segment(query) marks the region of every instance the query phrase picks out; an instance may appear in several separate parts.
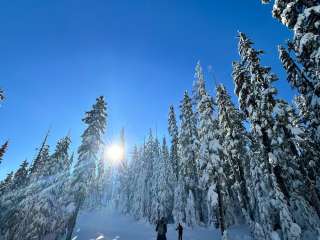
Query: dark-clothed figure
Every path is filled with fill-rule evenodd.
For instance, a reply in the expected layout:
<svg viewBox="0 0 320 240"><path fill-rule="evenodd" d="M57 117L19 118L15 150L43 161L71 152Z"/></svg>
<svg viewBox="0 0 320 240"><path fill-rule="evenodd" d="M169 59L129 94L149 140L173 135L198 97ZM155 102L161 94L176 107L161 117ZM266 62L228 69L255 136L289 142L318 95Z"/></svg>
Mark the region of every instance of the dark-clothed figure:
<svg viewBox="0 0 320 240"><path fill-rule="evenodd" d="M166 240L167 225L165 220L166 219L162 218L157 222L156 230L157 234L157 240Z"/></svg>
<svg viewBox="0 0 320 240"><path fill-rule="evenodd" d="M179 223L176 229L177 232L178 230L178 240L182 240L183 230L183 228L181 224Z"/></svg>

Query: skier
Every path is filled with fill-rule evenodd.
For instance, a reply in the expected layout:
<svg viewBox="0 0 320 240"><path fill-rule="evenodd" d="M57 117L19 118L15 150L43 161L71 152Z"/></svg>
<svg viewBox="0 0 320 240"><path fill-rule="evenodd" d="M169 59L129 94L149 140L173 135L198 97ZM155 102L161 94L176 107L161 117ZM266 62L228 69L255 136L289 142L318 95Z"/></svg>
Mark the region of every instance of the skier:
<svg viewBox="0 0 320 240"><path fill-rule="evenodd" d="M167 225L166 224L165 219L163 216L157 223L156 229L157 235L157 240L166 240Z"/></svg>
<svg viewBox="0 0 320 240"><path fill-rule="evenodd" d="M179 222L178 225L176 229L177 232L178 230L178 240L182 240L183 230L183 228L181 224Z"/></svg>

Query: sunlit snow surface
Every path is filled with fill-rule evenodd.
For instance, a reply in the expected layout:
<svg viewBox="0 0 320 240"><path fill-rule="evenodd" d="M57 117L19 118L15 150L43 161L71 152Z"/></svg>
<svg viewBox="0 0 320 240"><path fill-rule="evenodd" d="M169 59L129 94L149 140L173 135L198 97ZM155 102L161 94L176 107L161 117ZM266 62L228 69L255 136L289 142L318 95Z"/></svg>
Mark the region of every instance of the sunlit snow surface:
<svg viewBox="0 0 320 240"><path fill-rule="evenodd" d="M77 230L74 234L77 240L155 240L156 238L155 227L145 222L136 222L131 216L124 216L114 211L106 209L99 210L95 210L91 212L85 212L81 214L77 222ZM214 239L217 240L221 239L219 230L196 227L195 229L185 228L183 240L210 240ZM246 226L236 226L229 229L229 240L253 240ZM177 240L177 233L175 230L175 226L169 224L168 229L167 240Z"/></svg>

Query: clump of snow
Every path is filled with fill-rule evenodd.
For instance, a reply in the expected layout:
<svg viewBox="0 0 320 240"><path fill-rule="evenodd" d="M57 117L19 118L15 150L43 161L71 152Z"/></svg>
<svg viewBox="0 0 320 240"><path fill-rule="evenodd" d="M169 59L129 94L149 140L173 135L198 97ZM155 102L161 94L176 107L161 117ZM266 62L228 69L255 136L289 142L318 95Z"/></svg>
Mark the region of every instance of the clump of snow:
<svg viewBox="0 0 320 240"><path fill-rule="evenodd" d="M273 231L271 234L272 240L281 240L280 236L279 235L276 231Z"/></svg>

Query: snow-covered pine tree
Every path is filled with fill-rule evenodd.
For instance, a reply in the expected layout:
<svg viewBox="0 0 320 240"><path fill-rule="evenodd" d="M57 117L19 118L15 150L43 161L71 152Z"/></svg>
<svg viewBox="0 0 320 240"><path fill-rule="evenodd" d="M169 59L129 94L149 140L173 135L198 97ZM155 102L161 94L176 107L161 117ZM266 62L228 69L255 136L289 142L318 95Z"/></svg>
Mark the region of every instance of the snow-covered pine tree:
<svg viewBox="0 0 320 240"><path fill-rule="evenodd" d="M13 191L12 186L13 188L13 180L14 172L9 172L11 173L7 174L6 178L0 182L0 236L4 234L7 229L6 220L7 220L8 212L13 207L11 195Z"/></svg>
<svg viewBox="0 0 320 240"><path fill-rule="evenodd" d="M174 190L176 182L173 165L172 166L172 162L170 159L169 149L168 148L166 138L164 137L162 142L161 151L161 160L163 165L164 163L164 169L163 167L162 175L162 177L160 173L160 178L165 179L163 183L165 184L161 186L159 197L160 195L160 203L164 202L163 203L164 206L162 207L163 211L162 217L163 215L168 221L172 222L173 220L172 212L173 208L174 200Z"/></svg>
<svg viewBox="0 0 320 240"><path fill-rule="evenodd" d="M320 196L320 161L317 160L320 158L320 153L317 142L314 139L314 135L312 129L311 130L307 127L302 119L311 118L312 112L308 111L306 102L304 97L300 96L295 97L295 103L298 109L298 114L299 118L298 122L303 125L304 131L304 137L302 137L303 141L300 141L300 162L303 166L305 176L308 176L308 181L310 181L310 186L315 186L319 196Z"/></svg>
<svg viewBox="0 0 320 240"><path fill-rule="evenodd" d="M192 100L193 100L194 117L197 130L197 142L196 146L197 156L197 167L199 178L203 177L202 176L202 170L204 170L200 168L205 166L198 166L203 163L204 159L200 160L203 156L201 156L201 145L203 144L200 136L203 129L201 131L201 121L202 121L199 110L200 103L203 97L203 94L207 94L205 87L205 83L203 71L199 61L198 60L195 69ZM204 223L208 223L213 216L211 213L209 218L207 199L207 192L208 188L198 186L197 197L198 198L197 207L199 210L199 220Z"/></svg>
<svg viewBox="0 0 320 240"><path fill-rule="evenodd" d="M231 183L230 189L238 196L235 200L239 203L243 214L247 220L252 218L252 214L251 212L252 206L249 204L254 200L249 190L252 189L252 186L250 174L250 162L248 151L247 149L249 140L245 129L243 125L244 117L233 104L230 96L223 85L219 85L217 88L217 102L219 117L219 124L223 140L222 146L224 150L224 159L227 161L231 168L230 175L228 178Z"/></svg>
<svg viewBox="0 0 320 240"><path fill-rule="evenodd" d="M112 182L111 195L112 205L116 208L120 208L120 184L119 169L119 165L112 163L111 164L110 168L111 174L111 184Z"/></svg>
<svg viewBox="0 0 320 240"><path fill-rule="evenodd" d="M104 178L103 183L104 181L103 186L104 190L103 193L104 203L108 205L109 204L111 204L112 198L112 191L113 186L112 179L112 169L110 165L109 164L105 164Z"/></svg>
<svg viewBox="0 0 320 240"><path fill-rule="evenodd" d="M263 237L270 240L272 232L276 231L280 231L283 239L300 239L301 230L299 226L293 221L286 198L288 198L288 189L286 184L284 184L283 171L281 164L281 159L273 158L274 155L272 143L274 139L274 135L272 131L275 124L273 116L274 108L278 101L273 97L276 93L276 89L270 84L278 78L270 72L270 68L261 66L260 61L260 55L263 51L252 48L252 43L243 33L239 33L239 52L241 59L240 63L234 63L233 76L236 87L235 91L239 98L240 106L251 122L252 130L255 139L260 146L257 150L259 155L254 161L259 161L259 163L253 163L251 173L254 182L256 182L255 187L255 192L257 201L259 217L258 224L255 230L256 237Z"/></svg>
<svg viewBox="0 0 320 240"><path fill-rule="evenodd" d="M124 128L121 129L120 138L120 144L121 148L123 151L119 167L118 166L119 188L118 190L119 194L119 207L124 214L129 213L130 208L129 199L129 193L130 195L129 189L129 185L131 184L129 181L129 167L125 152L126 146L125 135Z"/></svg>
<svg viewBox="0 0 320 240"><path fill-rule="evenodd" d="M162 187L165 183L165 179L162 178L165 165L160 153L161 150L159 141L157 137L156 137L152 145L151 150L149 157L149 160L152 161L152 176L150 180L151 188L151 194L150 198L151 202L150 207L150 216L148 220L153 223L156 223L163 216L161 215L165 213L164 210L164 203L160 202L160 198L164 197L160 195L164 194L161 190Z"/></svg>
<svg viewBox="0 0 320 240"><path fill-rule="evenodd" d="M134 149L130 165L129 166L129 177L130 181L129 192L132 194L129 194L130 203L131 207L130 212L136 219L146 219L150 221L153 219L151 208L152 202L152 191L154 186L153 173L153 164L154 146L155 140L152 134L152 132L150 129L149 135L146 141L140 148L136 147Z"/></svg>
<svg viewBox="0 0 320 240"><path fill-rule="evenodd" d="M55 239L65 236L65 232L71 213L68 209L73 205L69 192L69 182L70 160L68 153L70 142L70 137L66 137L58 141L55 151L50 157L50 161L45 161L45 165L43 166L44 172L38 179L31 179L35 182L29 185L25 190L22 196L18 193L18 199L16 199L18 206L17 210L12 217L10 217L8 222L10 227L7 235L14 239L46 239L50 238Z"/></svg>
<svg viewBox="0 0 320 240"><path fill-rule="evenodd" d="M284 182L288 189L290 210L296 223L301 227L302 233L302 239L305 239L306 232L310 237L312 233L314 237L320 235L320 220L317 211L319 214L320 204L315 188L314 183L310 181L305 173L307 159L301 154L304 150L302 146L306 145L306 139L307 135L304 131L304 127L299 124L298 117L290 105L284 101L279 100L275 109L275 124L273 128L273 139L271 143L273 148L272 159L276 159L282 170L274 169L277 171L281 171ZM308 165L313 161L310 161Z"/></svg>
<svg viewBox="0 0 320 240"><path fill-rule="evenodd" d="M49 156L49 147L45 146L43 155L45 160L43 169L42 170L42 175L46 177L55 176L60 173L64 172L65 169L69 169L71 162L70 164L70 159L68 154L69 146L71 142L70 136L66 136L58 141L56 148L53 154Z"/></svg>
<svg viewBox="0 0 320 240"><path fill-rule="evenodd" d="M198 152L197 131L193 112L191 99L186 91L181 105L181 127L179 135L179 158L180 162L179 167L179 177L177 189L175 191L175 202L174 213L175 221L184 222L190 225L194 225L199 223L199 210L196 204L199 200L197 195L198 189L198 181L197 166L196 161Z"/></svg>
<svg viewBox="0 0 320 240"><path fill-rule="evenodd" d="M129 214L136 218L138 218L139 217L137 213L137 205L135 201L136 199L136 195L138 188L137 184L138 176L137 170L140 168L138 168L139 160L140 160L139 153L137 145L135 145L131 154L131 160L129 164L129 174L128 174L130 185L128 186L129 190L129 202L130 206L131 206L129 210Z"/></svg>
<svg viewBox="0 0 320 240"><path fill-rule="evenodd" d="M103 150L98 161L97 168L97 177L96 175L94 194L92 201L92 205L93 203L95 207L102 206L106 204L106 190L107 192L106 185L107 184L106 182L107 172L105 160L105 154Z"/></svg>
<svg viewBox="0 0 320 240"><path fill-rule="evenodd" d="M27 186L29 181L28 180L28 164L27 160L24 160L18 169L15 173L13 178L13 182L12 186L13 190L17 190L23 188Z"/></svg>
<svg viewBox="0 0 320 240"><path fill-rule="evenodd" d="M98 165L98 169L97 178L98 188L102 187L102 185L103 185L106 173L106 168L104 153L102 153L102 155L99 159ZM98 190L101 191L102 191L102 189Z"/></svg>
<svg viewBox="0 0 320 240"><path fill-rule="evenodd" d="M1 88L0 91L0 101L3 101L5 99L5 95L3 90Z"/></svg>
<svg viewBox="0 0 320 240"><path fill-rule="evenodd" d="M28 176L27 163L23 163L16 173L11 172L7 177L0 185L0 234L6 238L4 239L16 239L21 240L19 238L15 238L13 234L15 233L16 228L19 224L20 214L21 201L26 197L26 190L28 189L27 180Z"/></svg>
<svg viewBox="0 0 320 240"><path fill-rule="evenodd" d="M279 47L279 53L280 59L287 73L287 79L293 88L296 88L300 94L298 98L299 102L298 107L302 114L300 115L309 139L308 144L303 144L306 148L302 150L304 157L300 157L302 162L309 160L310 164L308 162L309 167L305 168L305 174L309 176L309 188L310 192L318 191L318 194L310 194L314 196L319 195L311 203L318 205L320 193L320 188L312 186L320 186L320 178L319 157L320 149L311 145L320 145L320 65L319 61L320 39L319 25L320 17L320 1L303 1L297 2L289 1L288 6L283 5L283 1L275 2L273 14L287 26L294 31L294 36L292 41L288 43L288 50L282 46ZM312 163L317 163L318 167L312 167ZM319 207L315 206L319 215ZM291 13L288 12L290 9Z"/></svg>
<svg viewBox="0 0 320 240"><path fill-rule="evenodd" d="M51 171L52 165L53 165L52 160L50 157L50 148L48 144L45 144L39 153L38 157L35 160L32 165L30 170L32 171L31 176L32 177L39 180L44 177L47 177L51 175Z"/></svg>
<svg viewBox="0 0 320 240"><path fill-rule="evenodd" d="M155 139L152 152L153 168L152 180L151 199L151 217L150 221L154 223L158 221L164 216L168 221L172 221L173 195L173 183L175 182L175 178L172 167L171 162L169 158L169 151L164 137L161 147L159 141Z"/></svg>
<svg viewBox="0 0 320 240"><path fill-rule="evenodd" d="M173 169L175 177L175 181L177 182L179 173L179 167L178 169L179 164L178 145L179 139L178 141L179 134L176 117L173 104L172 106L171 104L169 111L168 124L168 131L171 138L170 155L170 160L173 167Z"/></svg>
<svg viewBox="0 0 320 240"><path fill-rule="evenodd" d="M135 147L133 153L130 166L131 177L132 179L131 189L132 195L131 200L132 198L132 205L131 203L132 208L131 210L132 214L136 219L140 219L143 217L144 213L144 205L145 201L143 200L144 198L145 178L144 176L145 172L143 167L144 165L144 145L138 149L138 147Z"/></svg>
<svg viewBox="0 0 320 240"><path fill-rule="evenodd" d="M68 151L69 153L69 149L71 142L70 136L66 136L58 141L56 148L54 152L51 156L53 164L52 165L50 171L52 176L60 173L62 172L66 174L68 174L68 170L70 169L72 162L72 156L70 157Z"/></svg>
<svg viewBox="0 0 320 240"><path fill-rule="evenodd" d="M143 172L143 177L145 186L144 187L143 202L144 200L144 215L146 219L150 222L154 223L159 220L160 216L160 212L158 211L160 203L158 201L159 187L160 185L159 180L160 176L159 176L161 164L160 163L161 159L160 152L161 150L159 140L153 136L151 129L146 143L143 156L144 160L143 162L145 170Z"/></svg>
<svg viewBox="0 0 320 240"><path fill-rule="evenodd" d="M320 143L320 90L316 90L315 84L310 78L305 71L301 69L295 61L290 55L290 54L283 46L279 46L279 53L280 59L287 73L287 79L291 86L297 89L300 94L300 97L305 101L303 118L302 119L306 125L308 131L312 131L313 138L316 143ZM319 76L317 81L319 82L320 76Z"/></svg>
<svg viewBox="0 0 320 240"><path fill-rule="evenodd" d="M33 161L31 166L29 170L30 172L30 177L32 180L32 182L37 180L38 179L43 176L45 163L48 161L49 161L49 147L47 143L47 139L49 135L49 132L48 132L45 137L38 151L37 155Z"/></svg>
<svg viewBox="0 0 320 240"><path fill-rule="evenodd" d="M11 173L8 173L5 179L1 182L0 189L1 196L10 191L12 187L13 181L14 172L9 172Z"/></svg>
<svg viewBox="0 0 320 240"><path fill-rule="evenodd" d="M68 174L69 172L69 179L70 177L72 172L72 168L74 161L75 155L74 157L74 152L72 152L69 158L68 165L68 170L69 168Z"/></svg>
<svg viewBox="0 0 320 240"><path fill-rule="evenodd" d="M69 152L71 140L70 136L66 136L58 141L56 148L54 152L51 156L52 162L50 174L51 174L52 183L50 187L50 191L46 194L46 198L42 200L44 204L44 209L47 208L45 212L44 211L44 216L49 216L48 224L46 225L47 229L45 235L45 236L56 237L56 238L65 237L66 231L69 221L69 220L72 215L72 211L70 211L74 205L72 197L70 195L70 185L71 169L73 158L73 153L70 157Z"/></svg>
<svg viewBox="0 0 320 240"><path fill-rule="evenodd" d="M200 98L197 110L199 115L199 130L198 130L200 142L200 155L198 161L200 180L201 185L209 195L207 197L209 213L209 223L213 223L216 218L221 230L222 235L225 235L226 227L227 227L226 214L227 206L229 205L227 193L226 189L227 185L223 167L222 150L220 139L220 131L218 127L218 121L213 116L213 102L211 96L208 94L203 86L198 90ZM214 195L218 197L215 199L211 198Z"/></svg>
<svg viewBox="0 0 320 240"><path fill-rule="evenodd" d="M6 177L0 182L0 200L3 201L3 196L4 198L5 194L9 192L12 187L13 181L14 172L13 171L9 173L8 173ZM2 202L0 202L0 206L2 206Z"/></svg>
<svg viewBox="0 0 320 240"><path fill-rule="evenodd" d="M319 55L320 45L320 23L320 4L319 0L298 1L290 0L278 0L274 2L272 13L274 17L280 21L291 30L293 31L293 39L287 43L289 52L283 47L279 47L280 58L288 75L288 80L294 88L296 88L306 101L308 110L313 113L307 120L309 126L312 130L314 137L318 144L320 143L320 59ZM293 52L294 58L290 56L290 52ZM263 0L264 4L271 1Z"/></svg>
<svg viewBox="0 0 320 240"><path fill-rule="evenodd" d="M300 163L303 170L302 171L305 176L309 176L305 179L311 183L307 185L315 188L318 193L317 195L320 196L320 161L317 160L320 158L320 153L318 145L314 140L313 136L312 131L308 131L310 130L304 126L304 137L302 137L303 141L300 141L299 143L301 147L300 150ZM305 99L300 95L295 98L295 103L298 108L299 122L301 122L301 118L311 113L307 111Z"/></svg>
<svg viewBox="0 0 320 240"><path fill-rule="evenodd" d="M8 141L6 141L0 148L0 164L1 164L3 157L8 147Z"/></svg>
<svg viewBox="0 0 320 240"><path fill-rule="evenodd" d="M128 163L125 155L123 151L123 153L121 157L120 156L119 162L111 163L113 183L112 192L112 199L114 206L124 213L128 212L127 211L127 200L127 192L122 189L127 187L126 184L127 180L128 168ZM120 140L119 144L121 149L125 149L125 141L124 128L122 128L120 132ZM125 200L124 202L122 201Z"/></svg>
<svg viewBox="0 0 320 240"><path fill-rule="evenodd" d="M320 46L319 39L320 35L319 30L320 10L319 8L320 4L319 0L298 1L290 0L277 0L274 4L272 13L274 17L280 21L291 30L293 30L293 40L289 43L289 47L294 51L298 62L303 66L303 70L310 79L316 88L314 90L316 95L319 97L318 87L319 81L319 53L318 53ZM270 1L263 0L265 3Z"/></svg>
<svg viewBox="0 0 320 240"><path fill-rule="evenodd" d="M192 92L192 102L194 113L196 123L198 124L198 119L199 117L197 112L198 106L199 103L201 99L201 95L200 91L201 89L205 89L205 83L203 71L203 70L199 60L196 65L195 70L193 85Z"/></svg>
<svg viewBox="0 0 320 240"><path fill-rule="evenodd" d="M21 224L23 215L22 212L22 203L24 203L25 199L33 199L33 194L35 194L35 191L29 191L30 189L40 189L43 185L43 181L40 181L40 177L42 176L44 163L47 161L48 150L44 150L46 144L45 145L46 138L42 145L35 160L39 164L33 164L33 179L30 178L32 185L31 184L32 188L28 185L24 188L18 188L14 189L13 186L15 180L13 176L15 175L18 177L17 182L20 177L17 173L12 175L10 182L10 192L7 192L6 195L2 196L1 203L1 232L3 236L7 239L16 239L20 240L22 235L18 229ZM30 176L31 178L31 170L30 172Z"/></svg>
<svg viewBox="0 0 320 240"><path fill-rule="evenodd" d="M159 142L155 135L154 137L152 131L150 128L149 136L147 140L144 155L144 166L146 170L145 171L145 180L144 207L144 215L146 219L150 222L154 223L158 220L157 217L157 213L153 212L153 207L156 200L156 195L155 188L156 180L154 179L155 175L154 171L155 169L155 162L156 164L159 158Z"/></svg>
<svg viewBox="0 0 320 240"><path fill-rule="evenodd" d="M71 239L73 230L75 225L77 216L80 209L86 198L90 193L91 189L90 188L95 180L96 168L96 163L98 159L98 155L101 148L103 144L103 135L105 131L107 114L106 111L106 103L103 96L101 96L96 99L96 103L93 105L92 110L87 112L83 121L87 126L87 127L82 135L82 142L78 150L78 160L74 168L71 186L74 198L75 204L75 208L74 213L69 223L68 232L66 239L69 240Z"/></svg>
<svg viewBox="0 0 320 240"><path fill-rule="evenodd" d="M318 142L316 138L310 137L315 135L317 127L311 126L309 121L303 121L299 120L297 115L289 104L284 101L278 100L275 110L275 125L273 131L274 138L272 142L273 153L272 156L278 159L278 163L281 167L281 174L284 179L284 183L287 187L290 194L290 208L295 220L301 227L302 233L314 234L314 236L319 235L320 199L316 188L317 176L320 176L320 171L315 166L315 159L319 158L320 151L312 145ZM308 88L305 76L298 68L293 61L290 61L290 55L287 62L292 64L288 69L288 77L294 78L298 81L303 80L301 84L305 84L304 88ZM312 119L316 119L315 112L311 109L304 112L304 116L308 115L309 119L312 114ZM285 59L286 51L280 48L280 52L284 51L279 55ZM306 104L300 106L302 111L306 110ZM299 99L306 100L305 96L300 95ZM295 75L290 77L290 74Z"/></svg>
<svg viewBox="0 0 320 240"><path fill-rule="evenodd" d="M188 198L187 191L183 180L180 176L174 191L174 201L173 214L174 220L175 222L179 222L181 223L186 222L186 213L185 213L187 201L187 196Z"/></svg>

